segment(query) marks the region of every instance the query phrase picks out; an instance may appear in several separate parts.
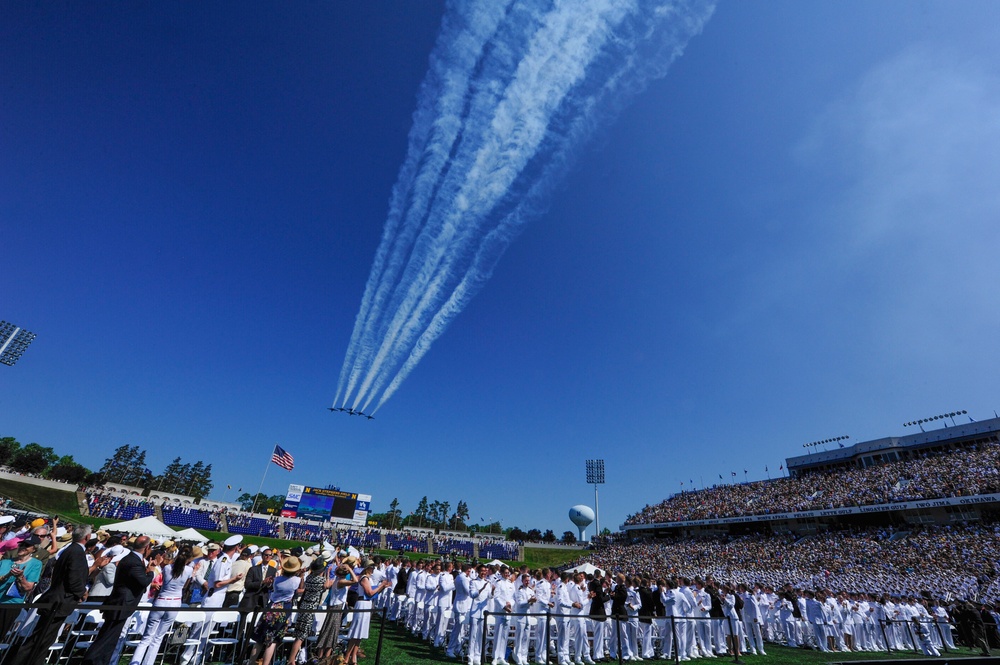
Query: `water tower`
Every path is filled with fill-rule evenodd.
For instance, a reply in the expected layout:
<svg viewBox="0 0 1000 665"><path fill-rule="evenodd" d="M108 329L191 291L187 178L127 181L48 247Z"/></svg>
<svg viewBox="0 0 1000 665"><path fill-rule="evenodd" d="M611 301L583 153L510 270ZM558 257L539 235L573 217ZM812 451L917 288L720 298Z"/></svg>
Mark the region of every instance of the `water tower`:
<svg viewBox="0 0 1000 665"><path fill-rule="evenodd" d="M587 542L586 529L595 519L595 513L591 508L585 505L574 505L569 512L569 519L577 526L579 533L579 542Z"/></svg>

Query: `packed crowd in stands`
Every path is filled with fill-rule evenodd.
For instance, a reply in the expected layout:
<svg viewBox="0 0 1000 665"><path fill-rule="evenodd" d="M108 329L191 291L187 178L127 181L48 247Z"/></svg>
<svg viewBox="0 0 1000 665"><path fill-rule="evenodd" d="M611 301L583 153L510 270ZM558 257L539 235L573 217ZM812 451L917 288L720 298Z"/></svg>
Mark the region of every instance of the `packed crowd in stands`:
<svg viewBox="0 0 1000 665"><path fill-rule="evenodd" d="M649 506L626 519L626 524L647 524L838 508L1000 492L1000 443L994 442L871 467L807 473L800 476L740 484L714 486L710 488L677 494L654 506Z"/></svg>
<svg viewBox="0 0 1000 665"><path fill-rule="evenodd" d="M604 546L587 555L586 561L615 573L661 575L673 573L689 577L710 575L736 583L765 583L777 587L788 583L801 588L827 588L868 593L917 594L923 591L955 597L982 597L1000 575L1000 523L953 526L929 526L906 532L887 528L835 531L804 537L789 535L750 535L667 539L637 543Z"/></svg>

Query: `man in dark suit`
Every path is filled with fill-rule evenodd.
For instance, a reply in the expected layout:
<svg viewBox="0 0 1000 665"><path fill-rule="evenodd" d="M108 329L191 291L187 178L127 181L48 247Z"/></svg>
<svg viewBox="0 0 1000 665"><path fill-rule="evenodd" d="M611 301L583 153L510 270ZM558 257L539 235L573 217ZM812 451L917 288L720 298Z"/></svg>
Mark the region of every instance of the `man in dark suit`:
<svg viewBox="0 0 1000 665"><path fill-rule="evenodd" d="M265 608L267 595L270 591L276 572L276 568L270 565L272 553L270 549L264 549L261 553L261 563L253 566L247 571L244 586L244 594L239 604L239 610L248 612Z"/></svg>
<svg viewBox="0 0 1000 665"><path fill-rule="evenodd" d="M36 601L40 603L52 603L49 608L41 610L35 630L17 651L11 665L41 665L47 655L47 650L55 641L63 622L73 611L86 594L89 571L84 547L90 537L92 530L89 525L82 525L75 528L72 533L72 542L58 553L58 557L53 570L51 585Z"/></svg>
<svg viewBox="0 0 1000 665"><path fill-rule="evenodd" d="M162 562L163 554L158 552L152 560L146 561L152 547L148 536L139 536L133 543L129 552L125 554L118 563L112 591L105 601L106 606L123 606L124 609L110 609L102 611L104 623L84 657L83 665L109 665L116 650L120 636L127 621L135 610L154 576L154 568Z"/></svg>

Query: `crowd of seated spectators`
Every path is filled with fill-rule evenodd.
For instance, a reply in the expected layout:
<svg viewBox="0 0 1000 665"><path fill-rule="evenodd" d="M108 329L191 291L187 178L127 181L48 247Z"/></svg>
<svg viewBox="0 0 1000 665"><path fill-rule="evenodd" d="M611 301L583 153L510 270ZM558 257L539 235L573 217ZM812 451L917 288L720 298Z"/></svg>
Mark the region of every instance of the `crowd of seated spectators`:
<svg viewBox="0 0 1000 665"><path fill-rule="evenodd" d="M899 532L887 527L834 531L803 537L792 535L759 535L677 538L601 546L582 559L613 573L694 576L708 574L737 583L761 583L777 587L786 583L803 588L828 588L870 593L915 594L928 590L941 596L949 594L959 598L978 595L990 588L998 588L995 581L1000 575L1000 523L990 522L985 524L923 527Z"/></svg>
<svg viewBox="0 0 1000 665"><path fill-rule="evenodd" d="M772 480L730 485L722 485L675 495L654 506L648 506L625 520L627 525L671 522L838 508L1000 492L1000 442L984 444L865 468L850 468L823 473L817 472Z"/></svg>
<svg viewBox="0 0 1000 665"><path fill-rule="evenodd" d="M347 546L352 546L358 548L366 548L371 549L380 547L381 541L381 535L379 531L375 529L362 530L358 529L348 529L337 532L338 545Z"/></svg>
<svg viewBox="0 0 1000 665"><path fill-rule="evenodd" d="M278 517L268 519L237 511L225 511L226 521L229 533L269 537L280 537Z"/></svg>
<svg viewBox="0 0 1000 665"><path fill-rule="evenodd" d="M164 503L161 508L164 523L171 526L189 527L206 530L220 530L221 513L217 511L197 509L193 507Z"/></svg>
<svg viewBox="0 0 1000 665"><path fill-rule="evenodd" d="M315 542L321 539L328 539L329 535L329 531L323 530L319 525L303 522L299 523L286 521L284 525L285 538L291 540Z"/></svg>
<svg viewBox="0 0 1000 665"><path fill-rule="evenodd" d="M498 541L492 542L482 541L479 547L479 557L482 559L505 559L509 560L518 558L519 551L519 547L518 543L507 541Z"/></svg>
<svg viewBox="0 0 1000 665"><path fill-rule="evenodd" d="M412 533L405 531L391 531L386 533L386 548L395 551L424 553L428 552L427 535L419 532Z"/></svg>
<svg viewBox="0 0 1000 665"><path fill-rule="evenodd" d="M97 517L115 519L125 521L154 515L155 511L154 503L142 496L116 492L86 492L90 515Z"/></svg>
<svg viewBox="0 0 1000 665"><path fill-rule="evenodd" d="M436 554L455 554L470 558L474 555L474 544L472 540L449 537L439 537L434 539L434 550Z"/></svg>

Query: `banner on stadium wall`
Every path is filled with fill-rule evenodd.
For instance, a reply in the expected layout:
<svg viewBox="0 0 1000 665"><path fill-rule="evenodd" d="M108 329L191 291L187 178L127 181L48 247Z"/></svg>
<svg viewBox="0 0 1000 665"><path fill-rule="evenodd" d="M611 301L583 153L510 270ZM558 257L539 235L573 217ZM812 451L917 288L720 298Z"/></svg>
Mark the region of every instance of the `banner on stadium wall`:
<svg viewBox="0 0 1000 665"><path fill-rule="evenodd" d="M983 504L1000 503L1000 493L959 497L949 497L934 499L819 510L767 514L725 518L642 524L623 526L622 530L645 530L657 528L719 525L799 519L844 516L849 515L960 506L973 506Z"/></svg>
<svg viewBox="0 0 1000 665"><path fill-rule="evenodd" d="M281 513L282 517L298 518L321 521L328 520L362 526L366 524L370 511L371 495L316 488L295 484L290 484Z"/></svg>

